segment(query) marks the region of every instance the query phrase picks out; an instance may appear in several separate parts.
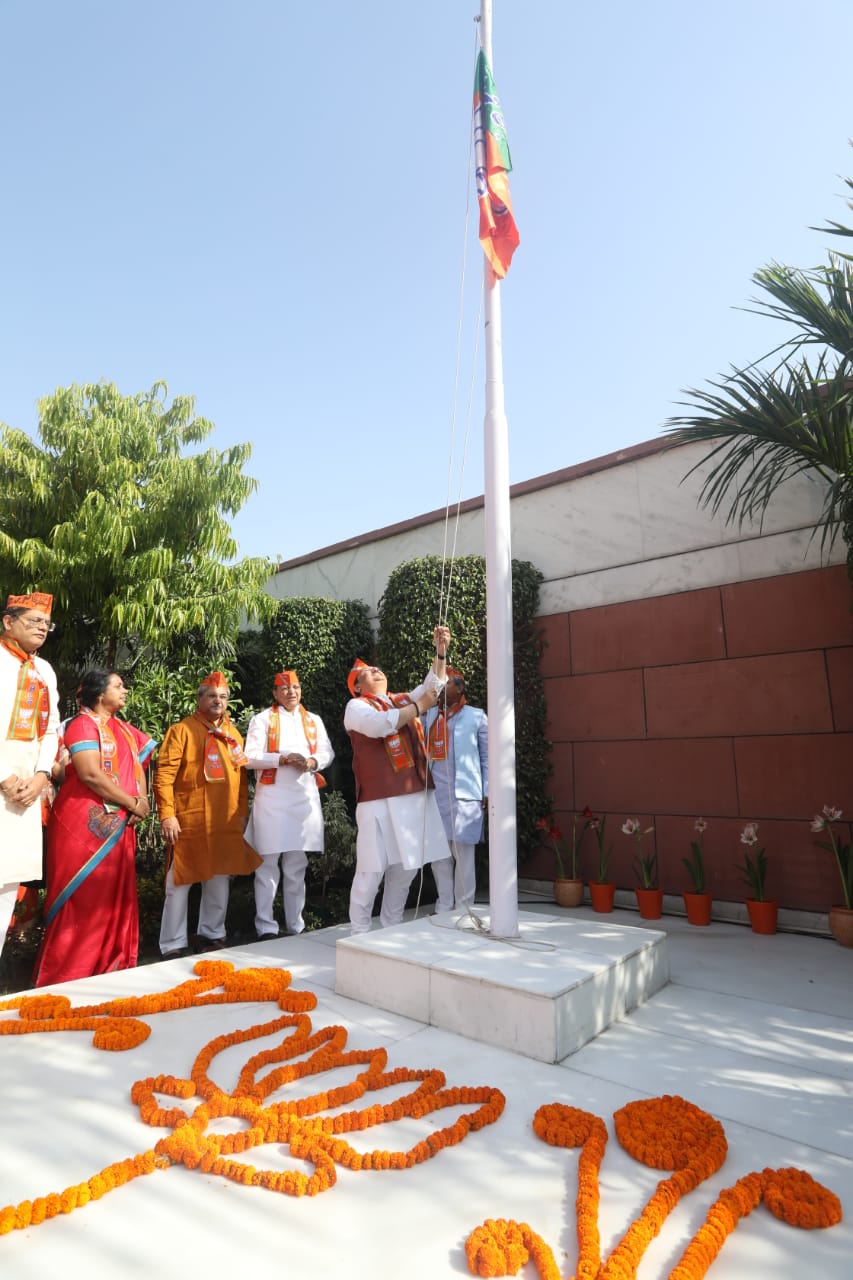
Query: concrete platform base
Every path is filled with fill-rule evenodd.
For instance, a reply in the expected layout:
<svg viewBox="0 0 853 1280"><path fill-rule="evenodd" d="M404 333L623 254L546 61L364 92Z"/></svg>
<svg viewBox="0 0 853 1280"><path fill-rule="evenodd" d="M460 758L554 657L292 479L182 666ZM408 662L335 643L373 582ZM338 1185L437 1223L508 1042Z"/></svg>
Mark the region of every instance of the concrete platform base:
<svg viewBox="0 0 853 1280"><path fill-rule="evenodd" d="M622 924L520 912L518 939L508 942L497 941L478 929L467 913L454 912L336 941L336 993L478 1041L550 1063L564 1060L670 981L666 933ZM489 915L477 913L487 931Z"/></svg>

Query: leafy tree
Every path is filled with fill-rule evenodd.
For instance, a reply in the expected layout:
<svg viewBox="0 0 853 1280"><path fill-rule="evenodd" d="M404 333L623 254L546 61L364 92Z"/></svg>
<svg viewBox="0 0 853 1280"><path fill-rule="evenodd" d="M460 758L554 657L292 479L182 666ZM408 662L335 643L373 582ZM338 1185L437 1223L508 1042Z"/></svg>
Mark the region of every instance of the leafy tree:
<svg viewBox="0 0 853 1280"><path fill-rule="evenodd" d="M829 253L825 264L804 270L770 263L752 276L763 295L752 300L756 313L791 326L791 336L758 361L708 384L711 390L688 389L688 413L669 419L674 445L706 441L712 446L688 475L712 462L701 484L700 503L716 513L722 509L726 522L760 521L780 485L803 471L819 477L826 485L824 505L818 525L827 549L840 531L847 546L848 573L853 581L853 260L850 255ZM851 236L853 229L832 222L827 229L834 235Z"/></svg>
<svg viewBox="0 0 853 1280"><path fill-rule="evenodd" d="M190 452L211 434L212 423L195 415L193 397L176 397L168 404L166 384L158 381L149 391L126 397L112 384L103 382L61 389L39 401L39 445L21 431L0 425L0 589L9 590L36 588L54 593L57 630L49 645L49 658L67 671L97 660L111 665L147 649L205 651L231 657L241 616L264 619L274 613L275 603L263 589L274 568L265 558L234 560L237 550L227 517L239 511L257 484L241 470L252 452L249 444Z"/></svg>

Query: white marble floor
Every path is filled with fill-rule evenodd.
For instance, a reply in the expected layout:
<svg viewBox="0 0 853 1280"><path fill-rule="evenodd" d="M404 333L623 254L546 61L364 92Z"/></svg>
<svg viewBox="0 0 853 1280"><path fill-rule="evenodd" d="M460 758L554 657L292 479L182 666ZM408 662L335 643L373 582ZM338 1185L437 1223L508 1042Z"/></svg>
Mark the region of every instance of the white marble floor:
<svg viewBox="0 0 853 1280"><path fill-rule="evenodd" d="M633 1162L613 1138L612 1114L628 1100L678 1093L713 1114L725 1127L730 1152L721 1170L677 1206L639 1265L638 1280L664 1280L719 1192L753 1169L792 1166L805 1169L841 1197L846 1220L828 1231L800 1231L779 1222L761 1206L730 1236L708 1275L714 1280L784 1280L810 1273L824 1280L849 1280L853 1263L853 953L828 940L787 934L758 938L745 927L723 923L696 930L679 918L664 917L672 981L649 1000L561 1063L551 1065L335 995L335 942L348 931L335 929L217 953L238 967L280 965L293 973L293 987L316 993L313 1026L344 1026L350 1049L387 1048L389 1067L440 1068L451 1085L492 1085L508 1099L501 1119L423 1164L405 1172L339 1172L337 1184L319 1197L294 1199L176 1166L136 1180L81 1210L0 1238L3 1272L17 1280L60 1274L102 1280L141 1275L177 1280L196 1275L213 1280L279 1270L293 1277L431 1280L468 1274L463 1241L488 1216L525 1220L553 1247L562 1276L574 1275L577 1154L542 1144L530 1128L536 1107L553 1100L590 1110L605 1119L611 1134L601 1171L600 1230L604 1257L616 1245L664 1175ZM0 1146L0 1207L80 1183L109 1163L151 1147L159 1134L142 1124L128 1094L134 1080L160 1073L187 1076L196 1053L211 1037L271 1019L270 1005L212 1005L151 1016L152 1036L128 1053L101 1052L80 1032L0 1036L3 1137ZM76 1005L166 989L192 975L192 958L78 982L60 988ZM358 1150L407 1147L448 1121L436 1114L419 1121L403 1121L353 1137ZM228 1089L249 1055L269 1046L262 1039L221 1054L210 1073ZM294 1167L278 1147L243 1158L265 1169ZM334 1080L274 1094L275 1099L341 1083L354 1073L337 1070ZM610 924L636 926L637 915L617 910ZM597 923L587 907L570 916ZM557 907L524 907L558 915Z"/></svg>

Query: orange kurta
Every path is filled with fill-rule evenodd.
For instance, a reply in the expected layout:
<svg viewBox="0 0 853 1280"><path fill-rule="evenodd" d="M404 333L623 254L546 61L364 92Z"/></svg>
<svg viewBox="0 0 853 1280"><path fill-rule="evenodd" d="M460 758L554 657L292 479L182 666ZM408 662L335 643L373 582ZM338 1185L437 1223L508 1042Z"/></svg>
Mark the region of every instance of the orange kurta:
<svg viewBox="0 0 853 1280"><path fill-rule="evenodd" d="M226 777L214 782L205 779L204 764L207 730L197 717L191 715L168 729L159 753L153 787L160 820L177 816L182 831L172 850L174 881L177 885L203 882L219 874L243 875L251 872L263 861L243 840L243 831L248 812L248 781L245 767L235 765L224 746L220 753ZM242 746L241 735L229 723L228 730Z"/></svg>

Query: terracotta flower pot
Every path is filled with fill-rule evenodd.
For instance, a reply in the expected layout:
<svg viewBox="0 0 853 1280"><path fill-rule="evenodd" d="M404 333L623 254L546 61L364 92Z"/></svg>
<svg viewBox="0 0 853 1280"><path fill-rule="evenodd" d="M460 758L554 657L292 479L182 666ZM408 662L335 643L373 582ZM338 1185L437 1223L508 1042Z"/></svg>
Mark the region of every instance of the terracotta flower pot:
<svg viewBox="0 0 853 1280"><path fill-rule="evenodd" d="M580 905L583 899L583 883L581 879L563 878L557 878L554 882L554 893L555 901L562 907L576 907Z"/></svg>
<svg viewBox="0 0 853 1280"><path fill-rule="evenodd" d="M829 927L833 937L843 946L853 947L853 909L837 906L830 908L829 917Z"/></svg>
<svg viewBox="0 0 853 1280"><path fill-rule="evenodd" d="M594 911L601 913L607 913L613 910L615 883L609 883L589 882L589 888L591 901Z"/></svg>
<svg viewBox="0 0 853 1280"><path fill-rule="evenodd" d="M640 917L646 919L659 919L662 914L662 901L663 895L661 887L653 887L649 888L635 887Z"/></svg>
<svg viewBox="0 0 853 1280"><path fill-rule="evenodd" d="M753 932L760 934L775 934L777 930L777 923L778 903L774 901L760 901L747 899L746 904Z"/></svg>
<svg viewBox="0 0 853 1280"><path fill-rule="evenodd" d="M686 892L682 894L688 922L693 925L700 926L708 926L710 922L712 903L712 895L707 893Z"/></svg>

